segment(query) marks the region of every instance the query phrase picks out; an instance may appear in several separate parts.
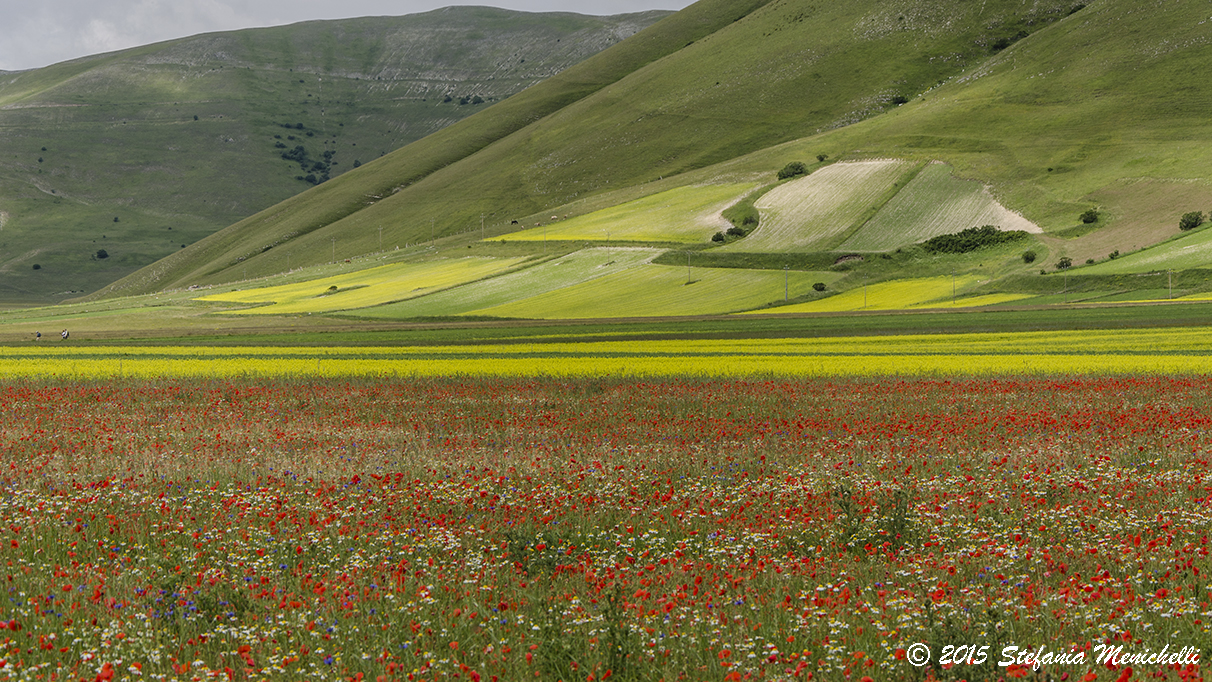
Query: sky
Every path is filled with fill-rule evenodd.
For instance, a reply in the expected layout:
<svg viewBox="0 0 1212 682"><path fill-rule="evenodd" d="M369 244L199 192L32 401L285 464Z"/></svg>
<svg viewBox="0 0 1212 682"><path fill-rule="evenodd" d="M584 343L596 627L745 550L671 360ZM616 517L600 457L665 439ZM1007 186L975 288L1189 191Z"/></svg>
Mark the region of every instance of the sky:
<svg viewBox="0 0 1212 682"><path fill-rule="evenodd" d="M488 5L529 12L566 11L597 15L605 15L657 9L678 10L690 5L694 0L449 0L0 0L0 70L13 71L41 67L70 59L214 31L281 25L316 19L332 19L367 16L399 16L455 5Z"/></svg>

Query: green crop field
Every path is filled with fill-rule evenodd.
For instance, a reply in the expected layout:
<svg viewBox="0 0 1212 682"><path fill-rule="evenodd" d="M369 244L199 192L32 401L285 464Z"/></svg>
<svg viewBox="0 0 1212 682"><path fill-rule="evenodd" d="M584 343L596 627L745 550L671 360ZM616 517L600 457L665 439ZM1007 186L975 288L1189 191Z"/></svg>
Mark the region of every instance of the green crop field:
<svg viewBox="0 0 1212 682"><path fill-rule="evenodd" d="M866 310L894 310L926 305L951 306L953 292L957 296L978 282L978 278L972 275L965 275L958 277L938 277L888 281L864 286L858 286L846 292L817 301L795 304L779 308L778 312L796 313L805 312L842 312ZM995 302L1001 303L1029 297L1011 294L1000 298L988 298L981 296L977 303L970 302L965 305L988 305ZM965 304L963 300L956 298L959 305Z"/></svg>
<svg viewBox="0 0 1212 682"><path fill-rule="evenodd" d="M542 319L647 317L720 314L754 308L783 299L786 285L787 295L795 297L811 293L813 284L819 282L828 284L840 278L839 272L784 272L764 270L720 269L688 268L648 264L572 286L526 298L507 304L475 311L479 315Z"/></svg>
<svg viewBox="0 0 1212 682"><path fill-rule="evenodd" d="M834 164L820 169L808 176L788 182L766 193L755 204L762 216L760 226L746 238L721 248L728 251L773 253L787 251L828 250L829 241L845 234L889 191L911 165L893 159Z"/></svg>
<svg viewBox="0 0 1212 682"><path fill-rule="evenodd" d="M981 183L954 178L952 167L942 163L931 163L898 192L874 217L840 246L838 250L867 252L892 250L944 234L952 234L967 228L991 224L1005 230L1041 231L1039 227L999 204Z"/></svg>
<svg viewBox="0 0 1212 682"><path fill-rule="evenodd" d="M720 212L754 188L753 184L728 184L680 187L578 217L505 235L500 239L508 241L643 241L693 243L706 243L715 232L726 230L731 225L719 216Z"/></svg>
<svg viewBox="0 0 1212 682"><path fill-rule="evenodd" d="M1102 275L1136 273L1169 270L1181 270L1205 266L1212 261L1212 230L1204 228L1185 234L1179 233L1175 226L1175 236L1164 243L1133 253L1092 265L1082 267L1074 272L1082 274Z"/></svg>
<svg viewBox="0 0 1212 682"><path fill-rule="evenodd" d="M594 247L582 250L513 272L408 300L356 311L356 316L377 319L398 319L473 314L480 310L498 306L620 272L647 262L661 252L655 249Z"/></svg>
<svg viewBox="0 0 1212 682"><path fill-rule="evenodd" d="M200 297L200 301L231 303L270 304L241 311L229 311L230 314L307 314L357 309L415 297L500 273L523 262L522 258L500 259L494 258L469 257L458 259L440 259L427 262L392 264L314 280L270 287L233 291Z"/></svg>

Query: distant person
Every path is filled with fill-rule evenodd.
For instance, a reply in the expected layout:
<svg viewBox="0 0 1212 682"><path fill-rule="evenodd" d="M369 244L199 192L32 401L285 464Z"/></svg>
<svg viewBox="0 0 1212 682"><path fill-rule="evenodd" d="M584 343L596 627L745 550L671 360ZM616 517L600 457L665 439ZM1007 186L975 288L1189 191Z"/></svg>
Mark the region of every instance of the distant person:
<svg viewBox="0 0 1212 682"><path fill-rule="evenodd" d="M69 336L69 331L65 329L61 332L61 336L63 340L67 340Z"/></svg>
<svg viewBox="0 0 1212 682"><path fill-rule="evenodd" d="M41 334L39 330L38 332L36 332L35 340L39 342L41 338Z"/></svg>

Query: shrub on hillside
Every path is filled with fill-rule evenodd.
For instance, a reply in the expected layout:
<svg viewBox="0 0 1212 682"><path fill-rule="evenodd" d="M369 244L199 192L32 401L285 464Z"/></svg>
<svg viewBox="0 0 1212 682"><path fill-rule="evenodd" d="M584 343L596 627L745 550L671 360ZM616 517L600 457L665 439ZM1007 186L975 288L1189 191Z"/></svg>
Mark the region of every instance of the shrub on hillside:
<svg viewBox="0 0 1212 682"><path fill-rule="evenodd" d="M1037 254L1033 250L1029 250L1024 252L1022 256L1023 261L1026 265L1032 263L1037 259Z"/></svg>
<svg viewBox="0 0 1212 682"><path fill-rule="evenodd" d="M1067 269L1072 267L1072 259L1068 257L1063 257L1058 260L1056 265L1056 269L1060 270Z"/></svg>
<svg viewBox="0 0 1212 682"><path fill-rule="evenodd" d="M717 231L711 238L712 242L722 243L726 240L724 233Z"/></svg>
<svg viewBox="0 0 1212 682"><path fill-rule="evenodd" d="M990 246L1006 243L1022 239L1028 235L1022 231L1003 231L992 225L986 225L979 227L968 228L958 233L953 234L939 235L920 244L928 253L966 253Z"/></svg>
<svg viewBox="0 0 1212 682"><path fill-rule="evenodd" d="M825 283L821 282L817 282L812 285L814 290L818 292L822 292L825 291L826 287Z"/></svg>
<svg viewBox="0 0 1212 682"><path fill-rule="evenodd" d="M777 176L779 180L783 180L801 175L807 174L807 167L802 161L795 161L787 164L783 169L779 171Z"/></svg>
<svg viewBox="0 0 1212 682"><path fill-rule="evenodd" d="M1198 211L1194 211L1183 214L1179 223L1180 230L1184 231L1193 229L1204 223L1204 214Z"/></svg>
<svg viewBox="0 0 1212 682"><path fill-rule="evenodd" d="M1083 224L1091 224L1097 222L1099 218L1099 215L1096 209L1090 208L1081 214L1080 219Z"/></svg>

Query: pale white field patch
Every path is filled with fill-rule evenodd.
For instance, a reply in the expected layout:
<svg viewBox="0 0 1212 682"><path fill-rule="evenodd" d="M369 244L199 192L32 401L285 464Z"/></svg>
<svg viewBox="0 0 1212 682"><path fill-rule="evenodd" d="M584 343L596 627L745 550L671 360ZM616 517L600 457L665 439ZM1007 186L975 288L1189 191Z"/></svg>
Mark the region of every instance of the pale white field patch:
<svg viewBox="0 0 1212 682"><path fill-rule="evenodd" d="M910 162L893 159L884 159L837 163L820 169L805 177L785 183L765 194L755 204L761 215L761 224L749 236L723 248L728 251L761 252L806 251L823 248L823 243L842 234L851 227L893 187L899 177L910 168Z"/></svg>

